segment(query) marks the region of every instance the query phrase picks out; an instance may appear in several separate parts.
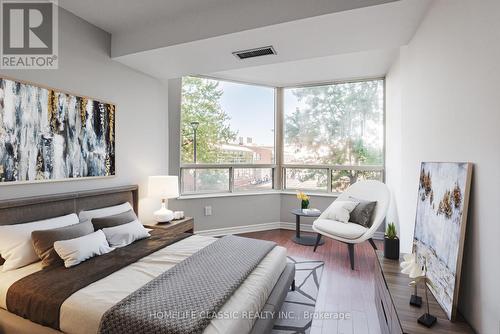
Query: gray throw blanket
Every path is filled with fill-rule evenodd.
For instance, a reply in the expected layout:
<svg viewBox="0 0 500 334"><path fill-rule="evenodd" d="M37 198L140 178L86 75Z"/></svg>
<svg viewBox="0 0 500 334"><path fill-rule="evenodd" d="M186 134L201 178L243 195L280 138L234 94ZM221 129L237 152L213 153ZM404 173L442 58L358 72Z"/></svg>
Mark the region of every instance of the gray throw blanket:
<svg viewBox="0 0 500 334"><path fill-rule="evenodd" d="M232 236L226 236L214 242L162 274L115 305L104 314L98 332L102 334L151 333L186 334L201 333L207 326L227 300L268 253L277 245L273 242Z"/></svg>

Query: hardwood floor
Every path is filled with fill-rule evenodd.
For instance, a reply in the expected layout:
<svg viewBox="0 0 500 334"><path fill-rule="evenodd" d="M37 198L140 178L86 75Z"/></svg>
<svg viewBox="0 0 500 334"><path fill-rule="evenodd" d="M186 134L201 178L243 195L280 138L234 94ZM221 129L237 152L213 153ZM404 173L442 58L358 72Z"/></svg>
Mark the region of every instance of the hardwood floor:
<svg viewBox="0 0 500 334"><path fill-rule="evenodd" d="M350 316L342 320L313 320L311 334L381 334L378 320L374 302L374 269L375 253L368 241L355 246L355 270L351 270L349 261L347 245L324 237L325 244L318 247L315 254L312 247L299 245L290 240L295 232L288 230L272 230L242 234L242 236L260 239L271 240L286 248L289 255L309 259L321 260L325 262L325 269L322 275L319 294L316 306L316 312L343 313ZM382 249L383 245L382 241L375 241L378 248Z"/></svg>

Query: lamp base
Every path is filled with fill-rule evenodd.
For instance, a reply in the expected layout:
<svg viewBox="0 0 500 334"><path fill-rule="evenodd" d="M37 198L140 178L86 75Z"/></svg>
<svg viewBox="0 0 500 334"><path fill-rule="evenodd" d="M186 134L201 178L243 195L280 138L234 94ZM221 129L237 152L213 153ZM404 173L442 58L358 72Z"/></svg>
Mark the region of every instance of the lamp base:
<svg viewBox="0 0 500 334"><path fill-rule="evenodd" d="M165 200L162 200L162 204L161 208L153 213L154 220L159 223L166 223L172 221L174 218L174 214L172 210L167 209L165 204Z"/></svg>
<svg viewBox="0 0 500 334"><path fill-rule="evenodd" d="M409 303L411 306L420 307L421 307L422 303L422 297L414 295L411 295L411 298Z"/></svg>
<svg viewBox="0 0 500 334"><path fill-rule="evenodd" d="M419 318L418 319L418 323L419 323L429 328L433 326L437 321L437 318L431 314L425 313Z"/></svg>

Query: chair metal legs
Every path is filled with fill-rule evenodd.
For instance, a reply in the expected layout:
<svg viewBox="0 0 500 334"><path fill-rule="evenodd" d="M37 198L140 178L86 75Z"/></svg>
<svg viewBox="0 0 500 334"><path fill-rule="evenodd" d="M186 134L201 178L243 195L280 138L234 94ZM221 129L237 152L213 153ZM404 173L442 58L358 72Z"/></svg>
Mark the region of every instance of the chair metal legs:
<svg viewBox="0 0 500 334"><path fill-rule="evenodd" d="M372 246L374 250L378 250L378 249L372 238L369 238L368 240L371 245Z"/></svg>
<svg viewBox="0 0 500 334"><path fill-rule="evenodd" d="M349 255L350 261L351 269L354 270L354 244L347 243Z"/></svg>
<svg viewBox="0 0 500 334"><path fill-rule="evenodd" d="M319 233L318 232L316 242L314 247L313 252L315 252L321 240L321 236L323 236Z"/></svg>

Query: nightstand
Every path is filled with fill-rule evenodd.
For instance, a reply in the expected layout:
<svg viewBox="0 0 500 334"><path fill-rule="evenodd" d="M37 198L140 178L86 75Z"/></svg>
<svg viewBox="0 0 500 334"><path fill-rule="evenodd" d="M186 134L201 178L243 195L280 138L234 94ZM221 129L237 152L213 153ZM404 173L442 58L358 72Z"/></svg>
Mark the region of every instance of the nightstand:
<svg viewBox="0 0 500 334"><path fill-rule="evenodd" d="M147 227L152 227L166 229L174 234L189 233L193 234L194 233L193 228L194 230L194 218L190 217L186 217L178 220L174 220L168 223L160 223L144 225L147 229Z"/></svg>

